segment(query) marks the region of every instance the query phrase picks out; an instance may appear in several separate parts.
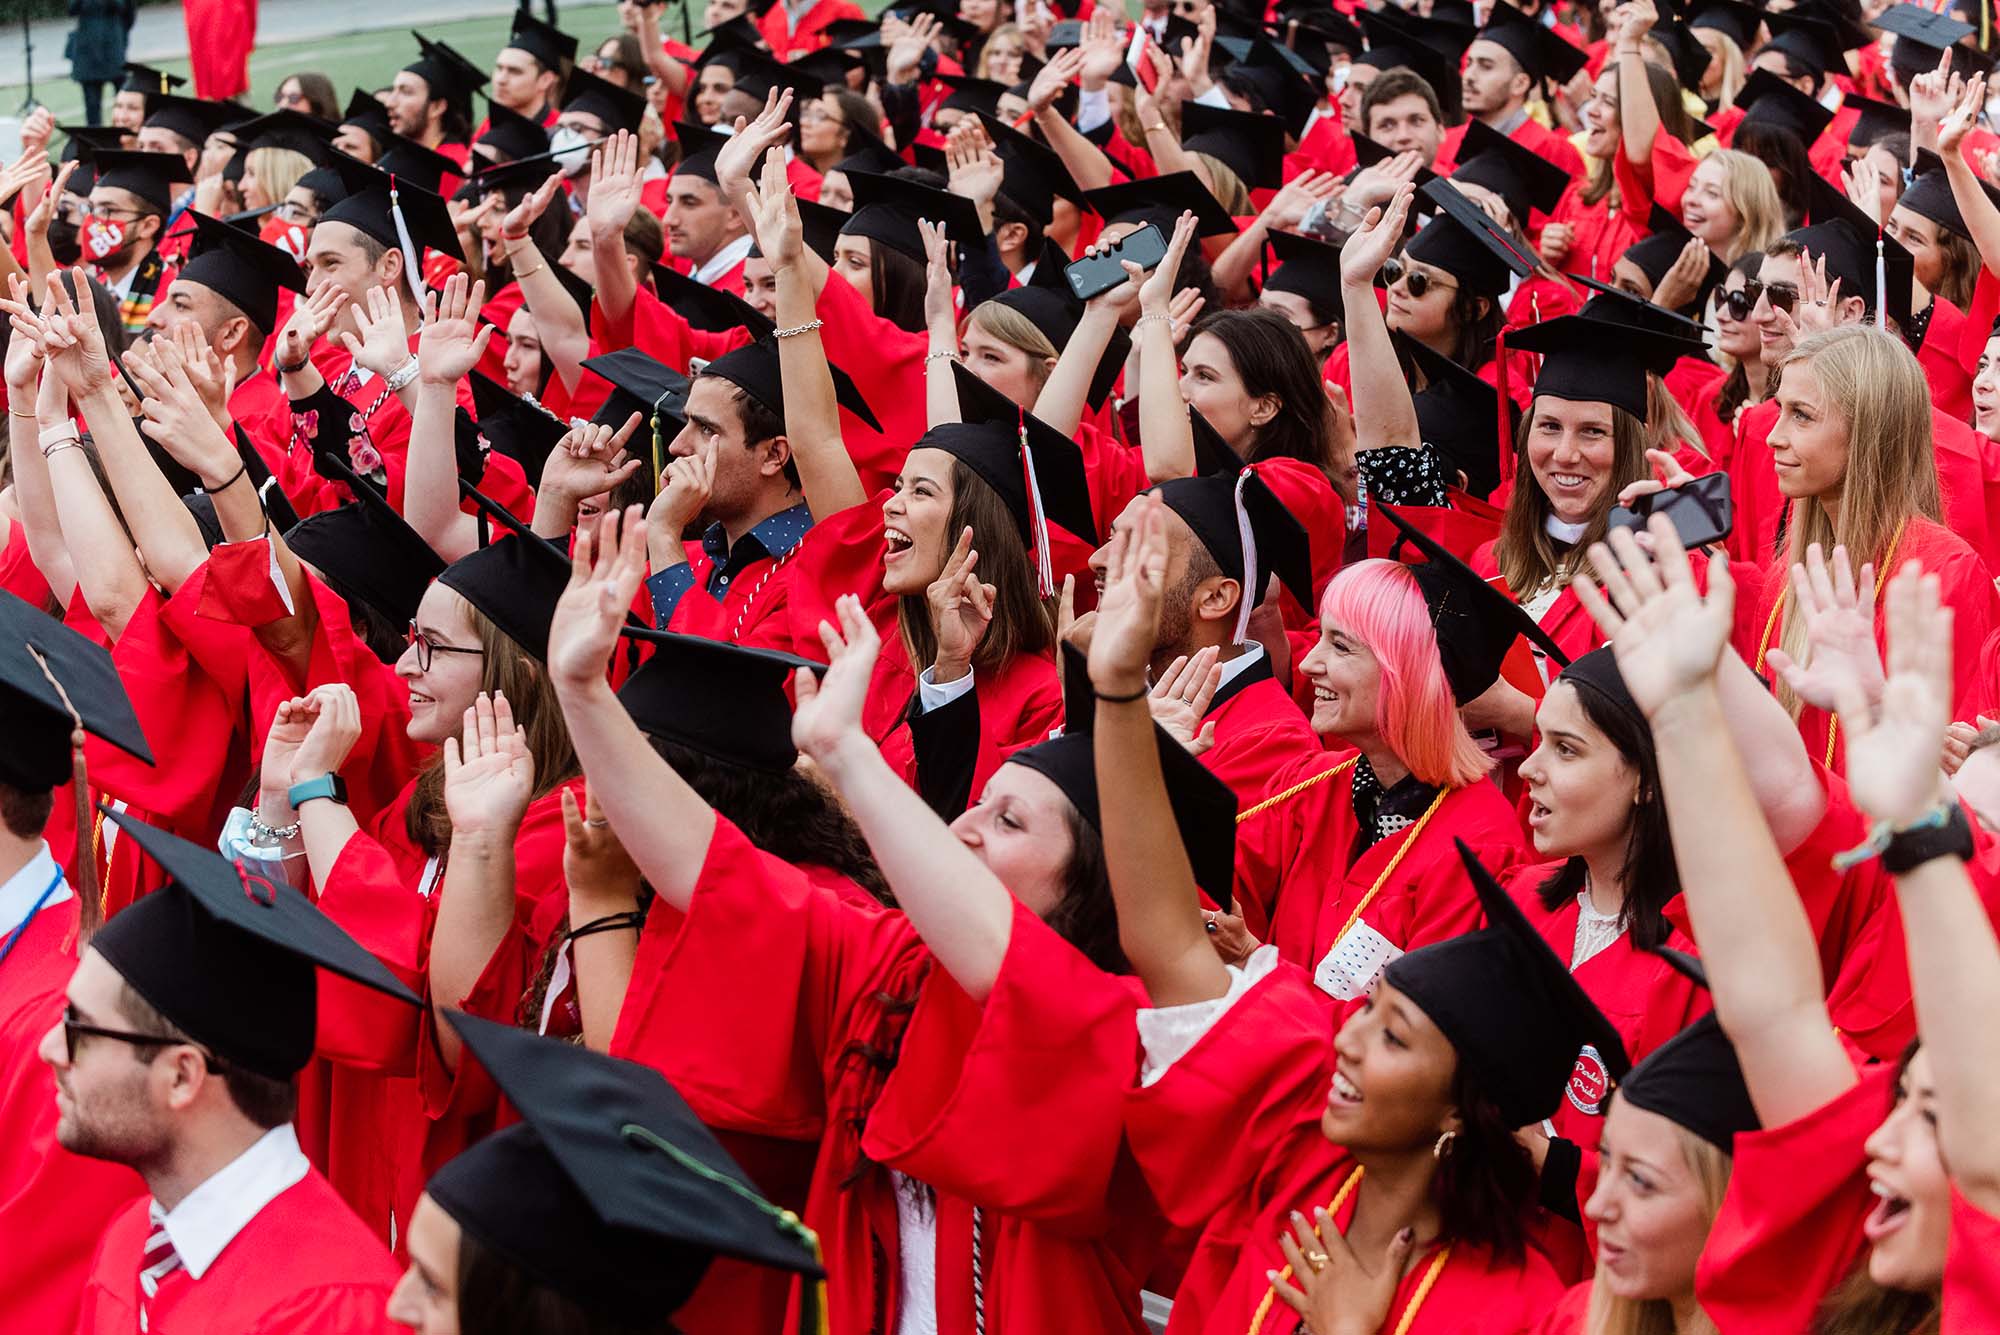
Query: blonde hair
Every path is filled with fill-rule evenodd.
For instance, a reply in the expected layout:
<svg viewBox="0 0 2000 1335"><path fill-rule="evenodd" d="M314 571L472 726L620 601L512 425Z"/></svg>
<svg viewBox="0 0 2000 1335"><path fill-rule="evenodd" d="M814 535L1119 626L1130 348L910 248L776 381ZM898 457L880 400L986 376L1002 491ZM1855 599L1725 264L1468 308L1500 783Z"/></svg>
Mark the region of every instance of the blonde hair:
<svg viewBox="0 0 2000 1335"><path fill-rule="evenodd" d="M1600 1266L1593 1283L1588 1311L1583 1328L1584 1335L1677 1335L1671 1304L1663 1299L1634 1300L1613 1295ZM1730 1181L1732 1156L1675 1122L1674 1129L1684 1160L1694 1180L1705 1227L1713 1224ZM1706 1314L1697 1312L1690 1335L1715 1335L1716 1326Z"/></svg>
<svg viewBox="0 0 2000 1335"><path fill-rule="evenodd" d="M1937 521L1940 511L1929 385L1920 365L1899 336L1868 325L1846 325L1816 333L1800 341L1777 367L1779 385L1789 367L1810 365L1821 386L1827 410L1843 419L1847 428L1847 460L1838 490L1837 516L1817 494L1792 501L1785 559L1788 564L1802 562L1809 546L1816 543L1829 554L1836 544L1845 546L1857 564L1882 561L1911 516ZM1785 616L1781 644L1798 662L1808 661L1804 617ZM1796 718L1802 703L1780 678L1779 698ZM1878 585L1893 573L1877 566Z"/></svg>
<svg viewBox="0 0 2000 1335"><path fill-rule="evenodd" d="M273 203L282 203L303 176L314 168L311 160L299 152L277 147L251 149L245 160L246 167L255 174L263 191Z"/></svg>
<svg viewBox="0 0 2000 1335"><path fill-rule="evenodd" d="M1192 155L1202 167L1209 179L1210 192L1227 212L1234 216L1242 216L1253 212L1248 188L1241 178L1230 166L1214 155L1196 150Z"/></svg>
<svg viewBox="0 0 2000 1335"><path fill-rule="evenodd" d="M1705 459L1710 459L1709 452L1698 428L1665 384L1662 376L1649 372L1647 376L1647 446L1676 454L1684 445L1693 449Z"/></svg>
<svg viewBox="0 0 2000 1335"><path fill-rule="evenodd" d="M968 323L977 323L986 334L1021 351L1028 359L1028 375L1038 394L1052 372L1050 362L1060 356L1060 352L1041 329L1021 311L997 300L988 300L976 308L968 318Z"/></svg>
<svg viewBox="0 0 2000 1335"><path fill-rule="evenodd" d="M1717 45L1709 48L1712 60L1721 65L1720 80L1717 90L1716 108L1718 112L1733 105L1734 99L1741 89L1747 76L1747 60L1741 47L1730 34L1718 28L1709 28L1709 32L1717 39Z"/></svg>
<svg viewBox="0 0 2000 1335"><path fill-rule="evenodd" d="M1784 232L1783 207L1769 168L1760 160L1744 152L1717 148L1703 160L1718 163L1724 171L1723 194L1739 217L1739 226L1731 239L1728 251L1720 256L1725 263L1733 263L1745 253L1761 252Z"/></svg>
<svg viewBox="0 0 2000 1335"><path fill-rule="evenodd" d="M989 78L989 57L994 44L1004 39L1011 39L1018 53L1024 58L1023 78L1027 77L1025 57L1029 54L1024 30L1017 23L1005 22L996 26L981 45L980 54L976 70L977 78Z"/></svg>

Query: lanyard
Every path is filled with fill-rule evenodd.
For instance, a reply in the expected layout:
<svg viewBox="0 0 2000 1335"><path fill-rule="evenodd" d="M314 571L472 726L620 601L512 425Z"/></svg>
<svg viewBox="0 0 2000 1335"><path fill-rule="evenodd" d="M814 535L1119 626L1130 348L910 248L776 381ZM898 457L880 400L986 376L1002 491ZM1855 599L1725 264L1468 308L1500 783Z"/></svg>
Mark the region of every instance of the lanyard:
<svg viewBox="0 0 2000 1335"><path fill-rule="evenodd" d="M7 937L4 943L0 943L0 963L4 963L19 943L27 928L63 880L63 870L58 866L55 874L34 902L25 918Z"/></svg>

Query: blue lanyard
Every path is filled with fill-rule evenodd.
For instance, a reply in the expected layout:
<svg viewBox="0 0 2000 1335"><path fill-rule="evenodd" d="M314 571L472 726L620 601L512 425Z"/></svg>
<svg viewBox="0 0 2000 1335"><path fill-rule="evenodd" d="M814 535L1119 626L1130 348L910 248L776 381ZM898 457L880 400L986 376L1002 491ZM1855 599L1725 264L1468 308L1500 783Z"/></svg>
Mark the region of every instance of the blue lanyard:
<svg viewBox="0 0 2000 1335"><path fill-rule="evenodd" d="M0 965L10 956L34 918L44 906L63 880L63 870L58 866L55 874L30 908L26 917L7 937L4 944L0 944Z"/></svg>

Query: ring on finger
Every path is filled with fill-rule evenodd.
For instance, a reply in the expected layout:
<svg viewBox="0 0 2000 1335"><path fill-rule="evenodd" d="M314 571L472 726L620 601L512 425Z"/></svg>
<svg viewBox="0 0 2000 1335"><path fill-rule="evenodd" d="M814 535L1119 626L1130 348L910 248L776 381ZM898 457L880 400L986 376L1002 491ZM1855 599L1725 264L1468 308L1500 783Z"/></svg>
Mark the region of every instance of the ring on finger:
<svg viewBox="0 0 2000 1335"><path fill-rule="evenodd" d="M1315 1250L1311 1250L1302 1252L1302 1257L1315 1272L1321 1270L1326 1264L1329 1258L1326 1252Z"/></svg>

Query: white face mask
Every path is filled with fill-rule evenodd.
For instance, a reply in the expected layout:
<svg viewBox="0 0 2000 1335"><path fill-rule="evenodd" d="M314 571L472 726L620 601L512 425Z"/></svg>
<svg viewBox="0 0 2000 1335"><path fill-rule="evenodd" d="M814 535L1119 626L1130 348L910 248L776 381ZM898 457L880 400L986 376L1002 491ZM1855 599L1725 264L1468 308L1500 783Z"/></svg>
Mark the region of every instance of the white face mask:
<svg viewBox="0 0 2000 1335"><path fill-rule="evenodd" d="M575 177L587 169L590 162L592 141L586 138L583 133L572 128L558 127L550 137L550 149L560 167L561 174L567 177Z"/></svg>

